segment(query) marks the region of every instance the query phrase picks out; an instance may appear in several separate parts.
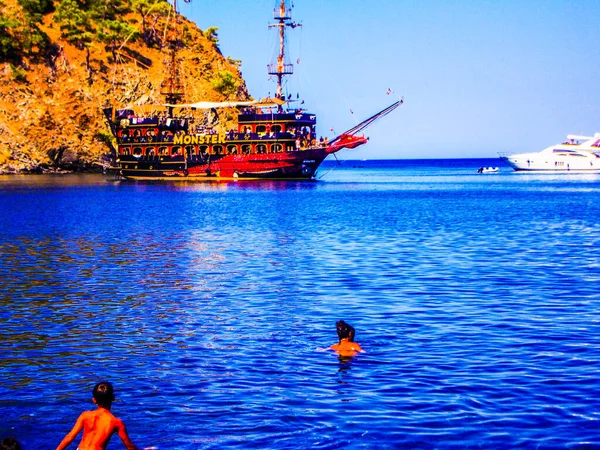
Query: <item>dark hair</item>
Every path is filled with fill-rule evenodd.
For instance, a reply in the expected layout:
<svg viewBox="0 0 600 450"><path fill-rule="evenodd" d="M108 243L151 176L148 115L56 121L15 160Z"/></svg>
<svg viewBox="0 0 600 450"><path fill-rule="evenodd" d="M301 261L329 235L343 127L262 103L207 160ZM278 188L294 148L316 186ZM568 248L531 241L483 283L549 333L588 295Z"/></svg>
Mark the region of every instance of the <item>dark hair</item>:
<svg viewBox="0 0 600 450"><path fill-rule="evenodd" d="M17 440L12 437L8 437L3 439L0 443L0 450L22 450L21 446Z"/></svg>
<svg viewBox="0 0 600 450"><path fill-rule="evenodd" d="M336 329L338 337L340 341L346 338L351 342L355 341L354 340L355 334L355 329L344 321L340 320L341 321L336 322Z"/></svg>
<svg viewBox="0 0 600 450"><path fill-rule="evenodd" d="M94 388L92 392L97 404L101 406L109 406L115 399L113 386L110 382L102 381L94 386Z"/></svg>

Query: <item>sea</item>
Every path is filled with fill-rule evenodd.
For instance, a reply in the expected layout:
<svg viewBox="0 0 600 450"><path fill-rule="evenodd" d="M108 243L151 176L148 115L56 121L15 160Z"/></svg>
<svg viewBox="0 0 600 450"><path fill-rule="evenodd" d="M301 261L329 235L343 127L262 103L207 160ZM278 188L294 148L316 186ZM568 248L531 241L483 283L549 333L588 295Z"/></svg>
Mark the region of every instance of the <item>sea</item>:
<svg viewBox="0 0 600 450"><path fill-rule="evenodd" d="M156 183L124 181L100 174L0 176L0 437L15 436L24 449L54 449L71 429L80 413L94 408L91 391L96 382L111 381L117 394L111 411L124 422L133 443L144 449L600 449L600 174L518 174L497 159L448 159L444 160L325 161L315 182ZM337 341L335 322L342 319L352 325L364 353L343 358L328 348ZM481 166L499 166L498 174L477 174ZM114 435L107 449L124 448Z"/></svg>

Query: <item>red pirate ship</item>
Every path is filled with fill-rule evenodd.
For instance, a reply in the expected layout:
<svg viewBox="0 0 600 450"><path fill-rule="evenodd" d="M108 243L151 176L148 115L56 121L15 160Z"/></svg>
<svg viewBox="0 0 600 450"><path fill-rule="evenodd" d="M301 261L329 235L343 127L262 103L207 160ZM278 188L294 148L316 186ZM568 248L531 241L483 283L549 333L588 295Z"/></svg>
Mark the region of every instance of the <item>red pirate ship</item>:
<svg viewBox="0 0 600 450"><path fill-rule="evenodd" d="M166 180L215 181L237 179L313 179L319 166L326 157L345 148L351 149L367 143L367 138L360 132L374 121L397 108L403 101L397 101L349 130L330 140L317 140L316 116L302 109L292 108L283 91L283 78L293 74L293 64L286 62L285 34L288 28L300 26L292 21L289 0L278 0L274 12L275 23L269 26L279 31L279 50L276 63L268 65L268 73L277 78L277 90L274 98L243 102L203 102L187 104L179 103L183 96L176 61L178 43L174 38L170 43L171 69L162 86L166 104L161 105L162 110L147 116L136 116L135 110L110 108L104 110L117 143L117 164L121 175L127 179L144 180ZM203 109L214 111L220 108L235 108L237 112L237 128L226 133L213 131L219 127L197 129L183 111L190 109Z"/></svg>

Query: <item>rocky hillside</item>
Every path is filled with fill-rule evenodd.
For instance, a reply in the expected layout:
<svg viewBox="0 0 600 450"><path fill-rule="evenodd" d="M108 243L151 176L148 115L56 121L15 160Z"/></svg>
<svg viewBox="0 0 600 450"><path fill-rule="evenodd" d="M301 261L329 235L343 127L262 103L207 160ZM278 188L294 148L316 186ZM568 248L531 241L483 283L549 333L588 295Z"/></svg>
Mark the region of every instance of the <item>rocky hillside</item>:
<svg viewBox="0 0 600 450"><path fill-rule="evenodd" d="M113 143L102 109L115 103L119 108L130 105L159 104L164 101L160 87L169 64L168 54L169 44L179 47L177 64L182 75L184 102L250 99L239 69L239 62L220 55L215 27L203 31L181 16L174 17L172 6L161 0L0 0L0 72L2 79L0 87L0 173L48 172L70 170L93 170L109 154ZM232 113L224 119L234 118Z"/></svg>

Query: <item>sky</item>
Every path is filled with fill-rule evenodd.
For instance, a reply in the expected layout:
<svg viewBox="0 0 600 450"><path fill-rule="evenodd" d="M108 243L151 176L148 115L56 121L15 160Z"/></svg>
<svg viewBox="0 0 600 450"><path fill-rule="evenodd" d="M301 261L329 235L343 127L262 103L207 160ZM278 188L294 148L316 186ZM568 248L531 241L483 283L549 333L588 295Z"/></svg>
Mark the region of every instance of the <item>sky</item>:
<svg viewBox="0 0 600 450"><path fill-rule="evenodd" d="M531 152L564 141L567 134L592 135L600 130L600 1L596 0L411 0L294 0L292 18L303 25L288 31L287 41L295 73L287 82L286 89L295 97L298 92L308 111L317 114L318 135L331 137L346 130L400 98L404 100L403 105L368 128L369 143L338 157L351 159L496 158L499 152ZM275 0L191 0L190 4L178 1L179 11L203 30L212 26L218 27L219 47L224 55L243 62L240 70L254 99L274 94L276 85L265 72L276 52L277 32L267 26L272 23Z"/></svg>

